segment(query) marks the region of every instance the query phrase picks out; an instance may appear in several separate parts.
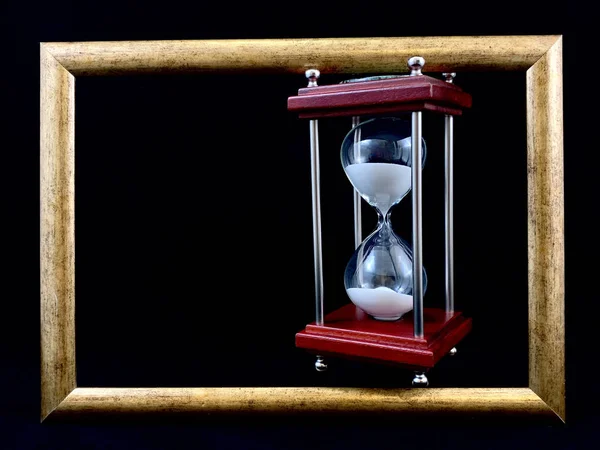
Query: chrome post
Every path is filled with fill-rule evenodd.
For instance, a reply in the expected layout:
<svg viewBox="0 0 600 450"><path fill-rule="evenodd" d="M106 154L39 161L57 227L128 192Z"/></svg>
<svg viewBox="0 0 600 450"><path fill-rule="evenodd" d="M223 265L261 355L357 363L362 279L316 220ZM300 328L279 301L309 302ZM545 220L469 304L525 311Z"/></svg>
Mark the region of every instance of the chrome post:
<svg viewBox="0 0 600 450"><path fill-rule="evenodd" d="M320 190L319 140L318 139L318 120L310 120L310 136L311 158L312 205L313 229L313 243L314 259L315 281L316 319L316 325L323 325L324 310L323 303L324 290L322 262L322 246L321 223Z"/></svg>
<svg viewBox="0 0 600 450"><path fill-rule="evenodd" d="M422 248L422 169L421 165L422 159L422 143L421 139L422 123L422 112L412 112L412 136L411 140L412 150L412 214L413 236L413 292L414 336L420 338L424 337L423 300L423 271Z"/></svg>
<svg viewBox="0 0 600 450"><path fill-rule="evenodd" d="M412 153L411 157L412 165L411 169L412 179L412 213L413 235L413 306L414 328L414 336L418 338L424 338L423 297L423 276L422 243L422 111L412 112L412 121L411 144ZM425 62L423 58L419 57L413 57L408 60L408 64L411 69L411 76L421 76L421 69Z"/></svg>
<svg viewBox="0 0 600 450"><path fill-rule="evenodd" d="M454 253L453 249L454 245L453 220L453 142L453 115L446 115L445 118L445 307L446 313L449 317L454 314ZM452 83L456 73L444 73L443 75L448 83Z"/></svg>
<svg viewBox="0 0 600 450"><path fill-rule="evenodd" d="M428 378L426 377L425 372L422 372L416 371L414 377L412 381L412 386L415 387L427 387L429 384Z"/></svg>
<svg viewBox="0 0 600 450"><path fill-rule="evenodd" d="M411 76L418 76L422 75L422 67L424 66L425 62L424 58L417 56L413 56L415 57L411 57L408 61L408 65L411 70Z"/></svg>
<svg viewBox="0 0 600 450"><path fill-rule="evenodd" d="M317 355L315 364L315 368L318 372L322 372L327 371L328 367L327 364L324 359L323 356L319 355Z"/></svg>
<svg viewBox="0 0 600 450"><path fill-rule="evenodd" d="M362 226L361 203L361 197L357 190L353 188L354 198L354 228L355 244L355 248L357 248L361 245L362 241ZM354 139L354 146L355 157L359 157L360 148L359 148L361 139L360 138L360 128L356 134L355 132ZM355 115L352 119L352 128L355 128L360 122L360 117Z"/></svg>
<svg viewBox="0 0 600 450"><path fill-rule="evenodd" d="M321 215L320 198L320 176L319 151L318 120L310 120L309 126L310 130L311 170L312 198L313 238L315 285L316 325L323 325L324 321L324 309L323 305L324 289L323 280L322 257ZM309 81L307 87L315 87L320 74L318 70L312 69L306 71L305 75Z"/></svg>

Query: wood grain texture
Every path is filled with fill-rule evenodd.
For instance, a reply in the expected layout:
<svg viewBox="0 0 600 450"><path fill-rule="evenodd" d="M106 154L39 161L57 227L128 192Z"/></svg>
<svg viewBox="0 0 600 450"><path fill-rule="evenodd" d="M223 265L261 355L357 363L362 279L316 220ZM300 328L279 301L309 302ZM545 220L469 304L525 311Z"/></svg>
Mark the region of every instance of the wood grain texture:
<svg viewBox="0 0 600 450"><path fill-rule="evenodd" d="M462 116L462 110L457 108L450 107L443 105L439 105L427 102L417 102L411 103L397 104L389 107L385 106L355 107L350 107L338 110L307 112L302 112L298 114L298 118L303 119L324 119L338 117L361 116L372 115L395 114L401 112L407 112L420 111L438 114L446 114L456 116Z"/></svg>
<svg viewBox="0 0 600 450"><path fill-rule="evenodd" d="M48 43L44 46L65 68L75 75L105 75L122 73L155 72L190 72L194 71L215 72L236 71L270 73L289 73L300 74L309 68L319 69L323 75L330 73L402 73L408 71L407 60L416 54L426 59L425 72L492 70L526 70L542 57L555 42L557 36L455 36L449 37L327 38L307 39L223 40L173 41L76 42L70 43Z"/></svg>
<svg viewBox="0 0 600 450"><path fill-rule="evenodd" d="M377 114L382 108L391 111L419 111L428 109L426 105L438 107L432 110L445 114L451 114L452 110L471 107L472 102L471 95L462 91L458 86L426 75L412 77L402 76L394 79L348 83L305 88L300 89L297 96L288 97L288 110L298 113L301 118L308 114L312 118L316 118L336 116L351 116L356 115L358 110L360 115L366 115Z"/></svg>
<svg viewBox="0 0 600 450"><path fill-rule="evenodd" d="M40 57L40 203L41 210L40 225L41 321L41 394L42 398L41 415L43 420L76 386L75 361L74 272L75 268L74 253L74 142L74 77L55 60L42 46Z"/></svg>
<svg viewBox="0 0 600 450"><path fill-rule="evenodd" d="M413 314L408 312L400 321L382 321L374 319L351 302L325 316L323 325L308 324L305 329L296 334L296 347L305 349L319 355L331 355L344 358L362 359L372 362L396 364L419 370L427 370L431 368L467 335L471 329L471 318L465 318L459 311L449 318L443 308L424 308L424 335L421 339L414 337Z"/></svg>
<svg viewBox="0 0 600 450"><path fill-rule="evenodd" d="M414 389L320 388L316 387L286 388L270 388L77 388L62 402L53 415L71 418L91 414L154 414L165 415L181 413L204 414L316 414L369 414L376 413L395 414L408 416L438 414L490 415L496 417L509 414L517 417L555 419L555 414L537 395L527 388Z"/></svg>
<svg viewBox="0 0 600 450"><path fill-rule="evenodd" d="M562 62L562 39L559 39L547 53L527 71L527 127L528 153L527 160L528 182L528 233L529 327L529 385L564 421L565 415L565 383L564 236L563 121Z"/></svg>

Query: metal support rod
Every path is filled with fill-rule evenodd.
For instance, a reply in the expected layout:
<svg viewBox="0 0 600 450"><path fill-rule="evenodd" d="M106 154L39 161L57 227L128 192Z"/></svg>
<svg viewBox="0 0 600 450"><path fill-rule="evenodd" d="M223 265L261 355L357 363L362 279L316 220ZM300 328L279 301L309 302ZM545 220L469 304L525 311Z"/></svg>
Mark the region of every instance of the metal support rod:
<svg viewBox="0 0 600 450"><path fill-rule="evenodd" d="M316 325L324 325L324 311L323 300L324 294L322 260L321 208L320 205L320 169L318 120L310 120L310 125L311 175L312 197L313 237L315 288ZM305 73L308 83L308 87L315 87L319 85L317 81L320 76L320 71L316 69L308 69ZM317 370L319 370L319 364L323 363L323 358L319 356L317 359Z"/></svg>
<svg viewBox="0 0 600 450"><path fill-rule="evenodd" d="M413 300L414 322L414 336L421 339L424 335L423 302L423 271L422 248L422 136L422 112L412 112L412 130L411 137L412 159L412 214L413 236Z"/></svg>
<svg viewBox="0 0 600 450"><path fill-rule="evenodd" d="M324 321L324 314L323 301L324 291L323 280L322 257L321 215L320 198L320 172L319 157L318 120L310 120L310 134L311 168L312 198L313 236L314 263L315 279L316 322L316 325L323 325Z"/></svg>
<svg viewBox="0 0 600 450"><path fill-rule="evenodd" d="M454 241L453 222L453 116L445 115L445 308L448 315L454 314L454 256L453 247Z"/></svg>
<svg viewBox="0 0 600 450"><path fill-rule="evenodd" d="M453 190L453 115L446 115L445 118L445 307L446 313L449 317L454 314L454 254L453 250L454 244L453 221L453 199L454 195ZM456 73L454 72L442 73L447 83L453 83Z"/></svg>
<svg viewBox="0 0 600 450"><path fill-rule="evenodd" d="M357 248L361 245L362 241L362 225L361 202L361 197L357 190L353 188L354 202L354 228L355 244L355 248ZM356 134L355 132L354 139L354 146L355 158L359 157L359 148L361 139L360 136L360 128ZM352 128L355 128L360 122L360 117L355 115L352 119Z"/></svg>

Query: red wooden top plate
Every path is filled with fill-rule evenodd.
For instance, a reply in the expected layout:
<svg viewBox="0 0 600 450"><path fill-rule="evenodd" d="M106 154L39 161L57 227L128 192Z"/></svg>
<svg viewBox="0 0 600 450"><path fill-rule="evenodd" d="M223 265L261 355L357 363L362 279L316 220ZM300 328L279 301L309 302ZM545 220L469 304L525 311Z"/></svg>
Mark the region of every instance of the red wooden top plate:
<svg viewBox="0 0 600 450"><path fill-rule="evenodd" d="M288 97L288 110L297 112L300 118L307 118L311 119L340 116L370 115L408 111L420 111L427 110L439 113L454 115L460 115L463 109L471 107L472 101L471 95L463 91L457 85L424 75L418 75L372 81L355 82L324 86L310 87L300 89L297 96Z"/></svg>

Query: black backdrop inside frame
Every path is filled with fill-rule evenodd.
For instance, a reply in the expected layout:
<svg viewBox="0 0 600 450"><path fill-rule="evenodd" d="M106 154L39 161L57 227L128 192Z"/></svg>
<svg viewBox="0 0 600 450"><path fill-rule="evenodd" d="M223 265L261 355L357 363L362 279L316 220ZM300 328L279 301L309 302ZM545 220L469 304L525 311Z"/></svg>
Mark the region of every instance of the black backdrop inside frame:
<svg viewBox="0 0 600 450"><path fill-rule="evenodd" d="M78 386L409 386L412 373L393 367L331 359L329 373L315 373L314 357L294 347L294 334L314 319L314 300L309 135L307 122L286 111L286 99L306 83L303 76L146 75L142 76L77 78L76 104L76 324ZM455 251L456 307L473 318L473 333L459 346L459 356L442 360L429 374L431 386L527 386L527 237L525 79L524 73L459 73L455 82L473 95L473 108L455 120ZM325 305L326 313L348 302L343 286L343 271L353 251L352 189L340 165L340 145L351 124L349 118L320 120L320 133ZM424 306L444 306L444 117L424 113L423 135L427 143L427 159L423 174L424 263L430 280ZM409 195L394 209L392 220L397 234L411 241L411 204ZM375 228L375 212L363 201L363 228L365 236ZM323 74L319 84L336 83L348 77Z"/></svg>

